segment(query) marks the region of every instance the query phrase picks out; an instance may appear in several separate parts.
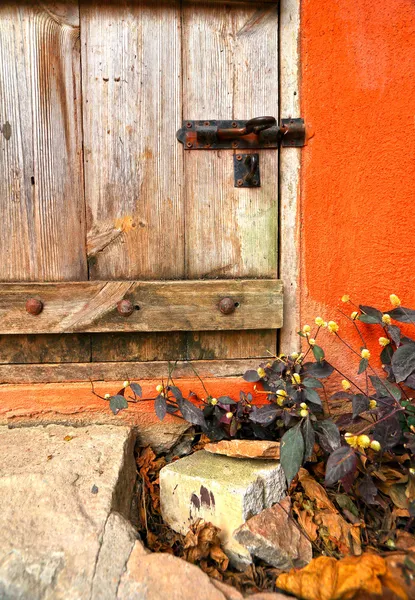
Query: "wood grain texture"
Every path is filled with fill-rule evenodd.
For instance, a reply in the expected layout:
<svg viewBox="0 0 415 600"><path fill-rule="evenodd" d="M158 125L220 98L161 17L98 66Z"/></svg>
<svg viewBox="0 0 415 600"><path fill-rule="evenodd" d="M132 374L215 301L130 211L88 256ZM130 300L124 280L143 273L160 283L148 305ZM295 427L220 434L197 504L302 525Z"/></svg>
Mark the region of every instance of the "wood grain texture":
<svg viewBox="0 0 415 600"><path fill-rule="evenodd" d="M185 119L248 119L256 116L269 115L278 116L278 8L276 3L268 5L247 3L213 5L209 2L193 4L185 2L183 6L183 115ZM233 151L185 152L186 200L186 275L191 278L276 277L278 254L278 152L274 150L259 150L262 187L254 189L235 189L233 174ZM226 345L240 350L242 356L265 355L267 351L275 352L276 334L270 331L266 338L242 332L227 338ZM202 334L204 353L219 358L224 347L220 334ZM190 334L188 343L190 356L196 355L201 341Z"/></svg>
<svg viewBox="0 0 415 600"><path fill-rule="evenodd" d="M108 1L92 2L81 0L84 128L85 158L85 185L88 216L88 251L91 279L174 279L184 276L184 230L182 153L177 151L176 130L182 114L181 89L180 3L140 1L117 3Z"/></svg>
<svg viewBox="0 0 415 600"><path fill-rule="evenodd" d="M154 362L121 362L62 364L18 365L0 365L0 384L31 383L46 383L91 381L121 381L127 379L133 380L148 379L165 379L172 365L165 361L156 361ZM252 361L245 359L237 360L219 360L197 361L191 363L201 378L216 377L228 377L241 376L248 368L254 368ZM178 362L174 375L175 379L194 376L194 371L188 362Z"/></svg>
<svg viewBox="0 0 415 600"><path fill-rule="evenodd" d="M85 244L81 122L79 27L77 0L65 3L47 2L2 3L0 10L0 126L2 130L0 137L0 219L4 225L0 239L0 280L5 281L55 281L85 279L87 275Z"/></svg>
<svg viewBox="0 0 415 600"><path fill-rule="evenodd" d="M54 2L46 0L42 2L2 2L0 8L0 219L4 226L0 238L0 281L51 281L87 279L85 240L81 120L79 9L77 0ZM78 336L27 336L17 338L0 337L0 361L31 362L88 360L88 344Z"/></svg>
<svg viewBox="0 0 415 600"><path fill-rule="evenodd" d="M40 333L152 331L232 330L277 328L282 326L282 286L279 280L215 280L207 281L135 282L131 281L83 282L62 283L0 284L0 334ZM39 298L44 304L43 312L36 316L28 314L24 308L29 297ZM130 300L136 310L128 317L120 315L117 310L117 303L124 299ZM236 306L232 314L223 314L219 309L219 301L226 297L231 298Z"/></svg>

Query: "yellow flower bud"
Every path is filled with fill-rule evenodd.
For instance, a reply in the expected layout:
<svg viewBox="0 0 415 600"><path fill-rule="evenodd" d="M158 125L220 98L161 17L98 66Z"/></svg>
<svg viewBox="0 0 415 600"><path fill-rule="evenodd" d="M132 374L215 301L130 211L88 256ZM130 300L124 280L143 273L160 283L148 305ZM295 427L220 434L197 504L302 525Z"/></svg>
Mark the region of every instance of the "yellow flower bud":
<svg viewBox="0 0 415 600"><path fill-rule="evenodd" d="M227 418L230 419L233 417L233 413L231 412L227 412L226 415Z"/></svg>
<svg viewBox="0 0 415 600"><path fill-rule="evenodd" d="M377 401L373 399L369 401L369 408L372 409L373 409L377 407Z"/></svg>
<svg viewBox="0 0 415 600"><path fill-rule="evenodd" d="M382 322L385 324L390 325L391 323L391 318L389 314L384 314L382 317Z"/></svg>
<svg viewBox="0 0 415 600"><path fill-rule="evenodd" d="M213 398L210 400L210 404L212 405L216 405L218 402L219 401L215 398Z"/></svg>
<svg viewBox="0 0 415 600"><path fill-rule="evenodd" d="M290 355L293 360L297 360L299 356L299 353L298 352L294 352Z"/></svg>
<svg viewBox="0 0 415 600"><path fill-rule="evenodd" d="M308 340L310 345L313 346L316 344L316 340L313 338L311 338Z"/></svg>
<svg viewBox="0 0 415 600"><path fill-rule="evenodd" d="M282 397L278 397L277 399L277 403L281 408L284 404L284 398Z"/></svg>
<svg viewBox="0 0 415 600"><path fill-rule="evenodd" d="M260 366L257 370L258 375L262 378L266 376L266 374L265 370L261 367Z"/></svg>
<svg viewBox="0 0 415 600"><path fill-rule="evenodd" d="M401 305L401 302L398 296L394 294L391 294L390 297L390 301L392 305L392 306L397 307Z"/></svg>
<svg viewBox="0 0 415 600"><path fill-rule="evenodd" d="M309 411L305 409L302 409L300 412L300 416L303 417L303 418L308 416L308 413Z"/></svg>
<svg viewBox="0 0 415 600"><path fill-rule="evenodd" d="M333 333L335 333L339 330L339 326L336 322L332 321L329 321L328 324L328 330Z"/></svg>
<svg viewBox="0 0 415 600"><path fill-rule="evenodd" d="M349 302L350 298L349 295L345 294L347 295L343 295L341 299L341 301L345 303Z"/></svg>
<svg viewBox="0 0 415 600"><path fill-rule="evenodd" d="M287 397L287 392L285 390L281 389L279 389L278 391L277 389L276 395L283 398Z"/></svg>
<svg viewBox="0 0 415 600"><path fill-rule="evenodd" d="M311 329L310 325L307 324L303 326L302 331L302 332L306 334L310 333Z"/></svg>
<svg viewBox="0 0 415 600"><path fill-rule="evenodd" d="M371 440L370 447L371 449L377 452L380 451L381 447L381 445L378 440L373 440L372 442Z"/></svg>
<svg viewBox="0 0 415 600"><path fill-rule="evenodd" d="M160 384L156 386L156 390L159 394L160 393L163 391L163 386Z"/></svg>
<svg viewBox="0 0 415 600"><path fill-rule="evenodd" d="M320 327L322 327L324 324L324 320L320 317L316 317L315 320L315 324Z"/></svg>
<svg viewBox="0 0 415 600"><path fill-rule="evenodd" d="M344 390L346 391L350 389L351 388L351 384L348 380L344 379L341 382L341 384Z"/></svg>
<svg viewBox="0 0 415 600"><path fill-rule="evenodd" d="M357 439L358 446L365 448L368 448L370 445L371 441L368 435L359 435Z"/></svg>
<svg viewBox="0 0 415 600"><path fill-rule="evenodd" d="M106 393L104 397L106 399L108 399L112 396L108 393Z"/></svg>
<svg viewBox="0 0 415 600"><path fill-rule="evenodd" d="M361 357L364 359L369 359L371 355L368 349L364 348L361 352Z"/></svg>
<svg viewBox="0 0 415 600"><path fill-rule="evenodd" d="M411 475L415 475L415 468L412 468L412 466L409 470L409 472Z"/></svg>
<svg viewBox="0 0 415 600"><path fill-rule="evenodd" d="M353 320L357 320L359 315L358 311L353 311L350 316L351 316L352 321Z"/></svg>
<svg viewBox="0 0 415 600"><path fill-rule="evenodd" d="M306 403L304 402L303 401L300 405L300 407L304 409L308 409L308 407Z"/></svg>
<svg viewBox="0 0 415 600"><path fill-rule="evenodd" d="M390 342L391 341L387 338L385 337L381 337L380 336L379 341L380 346L384 347L388 345Z"/></svg>
<svg viewBox="0 0 415 600"><path fill-rule="evenodd" d="M123 387L125 388L129 386L130 385L130 381L126 380L123 382Z"/></svg>
<svg viewBox="0 0 415 600"><path fill-rule="evenodd" d="M357 447L357 436L352 434L353 433L345 433L344 437L346 442L346 443L352 447Z"/></svg>
<svg viewBox="0 0 415 600"><path fill-rule="evenodd" d="M301 382L301 378L299 374L298 373L294 373L291 379L291 380L294 385L296 384L300 384Z"/></svg>

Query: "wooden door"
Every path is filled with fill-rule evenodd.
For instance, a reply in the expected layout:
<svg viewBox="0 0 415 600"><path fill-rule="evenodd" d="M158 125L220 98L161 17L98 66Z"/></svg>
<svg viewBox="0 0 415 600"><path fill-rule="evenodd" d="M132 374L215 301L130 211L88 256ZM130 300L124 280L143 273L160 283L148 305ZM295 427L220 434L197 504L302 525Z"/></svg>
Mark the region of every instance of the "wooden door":
<svg viewBox="0 0 415 600"><path fill-rule="evenodd" d="M186 151L175 136L183 120L248 119L264 115L278 116L278 5L274 2L223 2L126 0L122 2L79 0L58 1L4 2L0 10L0 204L3 229L0 244L0 381L48 381L153 376L166 374L166 361L193 360L200 373L239 374L250 359L276 353L276 329L281 326L282 292L278 274L278 149L260 149L261 188L235 188L232 149ZM24 310L28 297L42 300L44 310L35 317ZM235 312L226 316L217 306L223 296L235 299ZM124 297L131 300L136 310L126 318L115 309Z"/></svg>

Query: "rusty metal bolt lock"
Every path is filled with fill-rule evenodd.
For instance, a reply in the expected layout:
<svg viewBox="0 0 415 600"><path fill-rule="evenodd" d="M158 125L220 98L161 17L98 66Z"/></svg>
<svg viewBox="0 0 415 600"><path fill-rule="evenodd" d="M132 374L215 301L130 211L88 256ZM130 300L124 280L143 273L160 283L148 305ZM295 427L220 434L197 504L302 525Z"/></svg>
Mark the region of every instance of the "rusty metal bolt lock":
<svg viewBox="0 0 415 600"><path fill-rule="evenodd" d="M134 306L132 302L126 299L123 299L117 303L117 310L119 314L125 317L127 317L131 315L134 311Z"/></svg>
<svg viewBox="0 0 415 600"><path fill-rule="evenodd" d="M224 314L230 314L234 312L237 305L233 299L229 297L226 297L221 299L218 306L219 306L219 310Z"/></svg>
<svg viewBox="0 0 415 600"><path fill-rule="evenodd" d="M26 303L25 307L27 312L31 315L36 316L40 314L42 312L43 308L43 303L41 300L34 298L29 298L26 302Z"/></svg>

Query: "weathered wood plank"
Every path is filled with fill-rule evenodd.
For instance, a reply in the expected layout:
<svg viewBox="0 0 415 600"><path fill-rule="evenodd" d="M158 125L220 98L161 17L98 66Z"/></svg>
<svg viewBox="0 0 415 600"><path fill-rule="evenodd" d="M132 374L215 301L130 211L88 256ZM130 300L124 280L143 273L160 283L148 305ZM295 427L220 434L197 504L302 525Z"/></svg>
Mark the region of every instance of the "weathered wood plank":
<svg viewBox="0 0 415 600"><path fill-rule="evenodd" d="M31 383L50 383L88 381L121 381L127 379L133 380L148 379L166 379L169 371L173 364L165 361L156 361L152 362L112 362L100 363L96 362L72 364L0 365L0 384ZM216 377L230 377L242 375L247 369L257 367L256 363L246 359L237 360L219 360L195 361L191 363L201 378ZM179 362L174 372L174 378L194 377L194 371L188 362Z"/></svg>
<svg viewBox="0 0 415 600"><path fill-rule="evenodd" d="M177 150L176 130L182 114L181 97L180 2L138 1L117 4L108 0L97 2L81 0L84 128L85 158L85 183L88 220L88 250L91 279L174 279L184 276L184 219L182 185L183 180L182 153Z"/></svg>
<svg viewBox="0 0 415 600"><path fill-rule="evenodd" d="M183 115L185 119L248 119L256 116L269 115L278 116L278 8L276 3L256 6L251 3L213 5L208 2L196 4L185 2L183 6ZM273 277L277 277L278 245L277 233L278 221L278 152L274 150L259 151L262 187L253 189L236 189L233 183L233 151L185 152L186 198L186 273L189 278ZM268 351L275 352L276 333L269 331L266 338L242 332L226 338L227 345L241 352L240 356L253 356ZM203 352L219 358L224 347L220 334L203 334ZM197 354L200 340L189 334L189 357Z"/></svg>
<svg viewBox="0 0 415 600"><path fill-rule="evenodd" d="M157 333L140 334L130 333L102 333L92 334L92 361L101 362L113 362L118 361L122 362L147 361L186 360L187 356L186 336L181 332L167 332L163 334Z"/></svg>
<svg viewBox="0 0 415 600"><path fill-rule="evenodd" d="M42 2L2 2L0 8L0 135L0 218L3 225L0 240L0 281L73 280L87 279L83 181L81 118L79 11L77 0L58 2L46 0ZM21 362L70 361L88 360L87 346L77 336L51 339L46 336L19 336L18 340L4 337L0 341L0 360Z"/></svg>
<svg viewBox="0 0 415 600"><path fill-rule="evenodd" d="M83 282L61 283L0 284L0 334L89 332L227 330L260 329L279 328L282 324L282 286L279 280L206 280L202 281L138 282L131 281ZM40 299L45 307L37 317L27 313L25 307L27 299L32 297ZM117 310L117 302L127 298L135 308L130 316L121 316ZM230 314L223 314L219 309L220 299L230 297L235 304L235 310Z"/></svg>
<svg viewBox="0 0 415 600"><path fill-rule="evenodd" d="M53 335L45 334L43 335L16 335L12 336L0 335L0 363L13 363L17 364L38 363L48 363L55 362L62 363L85 362L90 361L90 336L87 334L71 334Z"/></svg>

